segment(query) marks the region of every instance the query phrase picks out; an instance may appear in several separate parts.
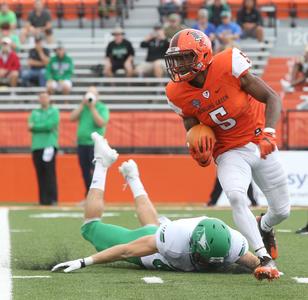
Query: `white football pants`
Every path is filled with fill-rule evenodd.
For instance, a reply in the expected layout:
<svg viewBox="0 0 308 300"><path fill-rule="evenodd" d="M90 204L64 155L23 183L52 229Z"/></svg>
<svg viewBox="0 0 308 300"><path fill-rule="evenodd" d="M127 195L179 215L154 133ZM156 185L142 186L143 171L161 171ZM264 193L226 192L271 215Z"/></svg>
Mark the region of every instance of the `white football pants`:
<svg viewBox="0 0 308 300"><path fill-rule="evenodd" d="M279 160L279 152L277 150L266 157L266 159L261 159L259 147L255 143L250 143L242 147L230 150L218 156L216 160L218 176L221 185L229 200L233 210L233 219L240 232L247 238L251 247L255 250L262 248L264 246L255 217L249 209L249 200L247 194L247 190L253 178L256 183L264 194L268 202L268 208L267 212L262 219L262 229L269 231L273 226L278 224L288 217L290 212L290 207L286 174Z"/></svg>

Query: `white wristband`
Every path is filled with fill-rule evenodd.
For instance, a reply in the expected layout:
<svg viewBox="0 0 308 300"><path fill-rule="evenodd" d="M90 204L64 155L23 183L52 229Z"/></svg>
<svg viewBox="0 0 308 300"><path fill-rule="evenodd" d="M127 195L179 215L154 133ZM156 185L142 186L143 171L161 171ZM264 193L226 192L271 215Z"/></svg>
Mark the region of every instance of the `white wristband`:
<svg viewBox="0 0 308 300"><path fill-rule="evenodd" d="M263 132L275 134L276 132L277 131L273 128L267 127L265 128L264 128Z"/></svg>
<svg viewBox="0 0 308 300"><path fill-rule="evenodd" d="M93 264L94 262L92 257L90 256L91 257L84 258L85 265L88 266Z"/></svg>

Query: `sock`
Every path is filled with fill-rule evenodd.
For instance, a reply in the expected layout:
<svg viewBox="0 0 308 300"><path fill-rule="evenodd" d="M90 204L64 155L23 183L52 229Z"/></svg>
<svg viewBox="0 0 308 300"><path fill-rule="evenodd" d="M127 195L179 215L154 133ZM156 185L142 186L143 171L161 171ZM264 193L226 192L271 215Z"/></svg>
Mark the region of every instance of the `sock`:
<svg viewBox="0 0 308 300"><path fill-rule="evenodd" d="M141 181L139 177L128 177L127 180L128 185L129 185L134 197L135 198L142 195L147 195L147 194Z"/></svg>
<svg viewBox="0 0 308 300"><path fill-rule="evenodd" d="M100 160L96 160L91 184L90 189L94 188L96 189L105 190L105 185L107 170L108 170L107 168L103 166L102 162Z"/></svg>
<svg viewBox="0 0 308 300"><path fill-rule="evenodd" d="M268 254L266 249L264 248L266 247L261 247L263 248L260 248L256 250L255 251L256 256L260 257L269 256L269 254Z"/></svg>

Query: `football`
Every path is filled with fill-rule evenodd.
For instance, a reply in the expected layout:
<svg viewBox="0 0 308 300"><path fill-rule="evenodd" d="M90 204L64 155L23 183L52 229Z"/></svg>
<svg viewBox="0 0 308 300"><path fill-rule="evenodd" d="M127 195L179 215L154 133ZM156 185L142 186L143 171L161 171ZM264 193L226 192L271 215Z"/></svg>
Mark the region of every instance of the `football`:
<svg viewBox="0 0 308 300"><path fill-rule="evenodd" d="M192 146L194 145L196 140L200 141L199 142L199 146L201 146L201 139L199 139L203 136L207 136L213 139L215 145L216 140L215 135L212 129L208 126L201 124L199 124L194 126L187 132L186 139L188 147Z"/></svg>

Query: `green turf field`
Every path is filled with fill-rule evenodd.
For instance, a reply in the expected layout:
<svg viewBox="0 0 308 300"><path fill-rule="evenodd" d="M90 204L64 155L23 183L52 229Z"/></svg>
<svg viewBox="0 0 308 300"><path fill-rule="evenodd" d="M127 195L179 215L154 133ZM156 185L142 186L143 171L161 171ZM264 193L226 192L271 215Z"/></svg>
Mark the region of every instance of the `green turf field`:
<svg viewBox="0 0 308 300"><path fill-rule="evenodd" d="M294 230L304 225L308 211L298 210L293 211L290 218L277 228L280 229L289 229L293 232L277 232L280 257L277 262L279 267L285 274L282 278L274 282L257 282L251 274L200 274L157 271L146 271L124 262L102 266L92 266L69 274L49 272L50 267L55 263L87 256L93 253L93 247L81 238L79 230L81 222L81 211L46 210L38 209L36 210L18 210L10 211L10 218L12 261L12 270L13 276L31 276L35 275L52 276L48 278L26 279L13 278L13 299L27 300L40 299L50 300L55 299L154 299L256 299L308 299L308 284L298 284L291 277L308 277L308 235L300 236L293 234ZM230 210L166 210L160 209L160 214L170 216L176 214L178 218L204 215L214 216L222 219L233 226ZM108 210L109 216L105 218L105 222L123 225L133 228L139 225L133 211ZM36 218L43 214L68 213L75 213L75 218L70 217L60 218ZM164 284L147 284L141 279L146 276L157 276L164 280Z"/></svg>

